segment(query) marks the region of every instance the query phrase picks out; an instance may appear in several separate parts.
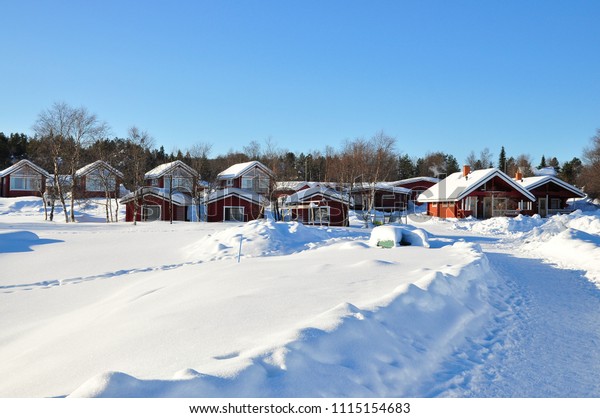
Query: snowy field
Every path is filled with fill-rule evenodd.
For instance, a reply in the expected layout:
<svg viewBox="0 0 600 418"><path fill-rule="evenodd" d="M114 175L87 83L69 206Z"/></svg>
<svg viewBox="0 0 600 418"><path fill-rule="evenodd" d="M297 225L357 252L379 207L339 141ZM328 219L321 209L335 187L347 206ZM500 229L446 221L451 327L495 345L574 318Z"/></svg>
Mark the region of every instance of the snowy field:
<svg viewBox="0 0 600 418"><path fill-rule="evenodd" d="M43 221L43 210L37 198L0 199L0 396L5 397L551 397L600 397L600 211L594 210L553 217L449 221L412 217L407 226L364 229L356 218L349 228L321 228L265 220L241 224L219 223L105 223L100 205L79 209L77 223L65 224L60 212L52 223ZM376 243L389 240L397 245L382 249Z"/></svg>

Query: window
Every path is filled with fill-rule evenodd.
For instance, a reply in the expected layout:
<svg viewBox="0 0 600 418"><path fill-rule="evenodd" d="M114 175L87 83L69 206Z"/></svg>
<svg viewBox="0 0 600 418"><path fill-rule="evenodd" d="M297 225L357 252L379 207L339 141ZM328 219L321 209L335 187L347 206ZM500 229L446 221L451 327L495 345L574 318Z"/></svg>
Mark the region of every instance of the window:
<svg viewBox="0 0 600 418"><path fill-rule="evenodd" d="M10 190L31 191L38 191L40 188L40 177L36 175L20 174L12 174L10 177Z"/></svg>
<svg viewBox="0 0 600 418"><path fill-rule="evenodd" d="M550 199L550 209L561 209L561 199L557 198L554 198Z"/></svg>
<svg viewBox="0 0 600 418"><path fill-rule="evenodd" d="M98 175L90 175L92 174L86 176L86 191L95 192L100 192L105 191L105 188L110 191L115 190L116 185L115 176L109 176L104 178Z"/></svg>
<svg viewBox="0 0 600 418"><path fill-rule="evenodd" d="M224 221L233 221L244 222L244 207L224 207Z"/></svg>
<svg viewBox="0 0 600 418"><path fill-rule="evenodd" d="M168 176L164 176L164 188L168 190L172 187L173 190L183 191L191 193L192 191L193 181L190 177L174 176L175 177Z"/></svg>
<svg viewBox="0 0 600 418"><path fill-rule="evenodd" d="M269 177L260 175L254 176L243 176L241 179L241 188L247 190L252 190L256 192L262 193L263 192L267 192L269 188L270 181Z"/></svg>
<svg viewBox="0 0 600 418"><path fill-rule="evenodd" d="M242 179L241 188L250 190L253 189L253 178L251 177L244 176Z"/></svg>
<svg viewBox="0 0 600 418"><path fill-rule="evenodd" d="M226 182L226 187L232 187L233 185L233 179L227 179Z"/></svg>
<svg viewBox="0 0 600 418"><path fill-rule="evenodd" d="M321 207L313 208L313 220L314 224L325 225L329 225L330 221L330 207L328 206L325 206Z"/></svg>
<svg viewBox="0 0 600 418"><path fill-rule="evenodd" d="M161 207L158 205L143 205L142 208L142 221L149 221L147 222L159 220L161 219Z"/></svg>

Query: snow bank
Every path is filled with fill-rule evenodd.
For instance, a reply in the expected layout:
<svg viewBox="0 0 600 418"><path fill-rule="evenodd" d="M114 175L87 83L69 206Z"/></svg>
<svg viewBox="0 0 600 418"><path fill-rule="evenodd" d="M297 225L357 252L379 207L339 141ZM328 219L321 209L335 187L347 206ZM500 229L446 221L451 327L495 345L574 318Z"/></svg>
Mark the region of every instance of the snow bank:
<svg viewBox="0 0 600 418"><path fill-rule="evenodd" d="M176 373L172 379L153 380L139 379L121 372L106 372L93 377L71 393L71 397L319 397L419 396L427 392L433 373L458 344L482 328L489 318L488 286L496 282L485 258L476 245L459 242L444 250L461 255L463 262L439 271L423 271L421 279L412 284L403 284L396 288L389 303L375 310L360 309L351 303L343 303L325 312L313 322L322 325L324 316L332 326L327 327L306 325L292 342L253 356L249 365L233 377L212 376L188 369Z"/></svg>
<svg viewBox="0 0 600 418"><path fill-rule="evenodd" d="M43 200L39 197L22 197L18 198L0 198L0 216L6 216L12 218L12 220L20 220L29 222L33 220L40 221L44 221L44 209ZM75 202L75 217L77 222L106 222L106 200L103 198L91 198L93 199L80 200ZM59 201L56 201L54 213L54 221L64 222L64 216L62 206ZM119 205L119 220L124 220L125 216L125 205ZM113 214L116 208L116 204L113 198L111 201L111 210ZM70 212L70 200L65 201ZM49 216L51 208L48 205L47 210Z"/></svg>
<svg viewBox="0 0 600 418"><path fill-rule="evenodd" d="M453 228L457 230L464 230L486 235L520 235L544 224L545 220L538 215L530 216L519 215L513 218L509 217L497 217L484 220L478 220L471 218L462 221L458 221L453 224Z"/></svg>
<svg viewBox="0 0 600 418"><path fill-rule="evenodd" d="M578 269L586 271L586 277L600 286L600 211L591 212L583 212L578 210L570 214L554 216L550 218L541 226L533 229L524 236L525 242L523 246L525 250L542 257L564 268Z"/></svg>
<svg viewBox="0 0 600 418"><path fill-rule="evenodd" d="M385 225L376 227L372 230L369 241L369 245L373 247L380 246L382 242L390 242L395 247L407 245L414 245L430 248L428 232L410 225L394 226L396 225Z"/></svg>
<svg viewBox="0 0 600 418"><path fill-rule="evenodd" d="M59 240L46 239L42 239L35 233L28 231L12 231L8 232L0 231L0 254L5 253L9 253L28 252L33 251L32 246L60 242Z"/></svg>
<svg viewBox="0 0 600 418"><path fill-rule="evenodd" d="M254 257L284 255L291 254L321 246L330 244L339 240L351 238L356 239L366 237L364 231L341 228L333 228L309 226L296 222L277 222L269 219L252 221L220 231L202 238L195 243L187 246L184 250L190 259L195 260L209 261L234 258L238 257L241 242L241 257Z"/></svg>

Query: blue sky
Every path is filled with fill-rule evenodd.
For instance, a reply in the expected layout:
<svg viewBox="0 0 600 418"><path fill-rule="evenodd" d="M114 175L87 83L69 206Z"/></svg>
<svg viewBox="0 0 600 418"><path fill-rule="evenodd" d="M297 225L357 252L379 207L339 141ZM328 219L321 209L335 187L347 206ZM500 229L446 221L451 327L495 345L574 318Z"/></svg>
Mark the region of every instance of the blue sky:
<svg viewBox="0 0 600 418"><path fill-rule="evenodd" d="M462 163L469 152L489 147L496 159L503 144L509 155L530 154L536 164L543 154L565 160L579 155L600 126L600 1L513 1L509 0L469 1L251 1L247 0L181 1L63 1L1 0L0 19L3 35L0 41L0 131L29 133L39 113L58 101L87 108L111 126L113 136L125 137L128 127L135 125L149 132L168 151L202 142L213 144L212 157L270 137L278 147L297 152L340 146L345 139L369 137L381 130L397 139L397 151L417 157L433 151L452 153Z"/></svg>

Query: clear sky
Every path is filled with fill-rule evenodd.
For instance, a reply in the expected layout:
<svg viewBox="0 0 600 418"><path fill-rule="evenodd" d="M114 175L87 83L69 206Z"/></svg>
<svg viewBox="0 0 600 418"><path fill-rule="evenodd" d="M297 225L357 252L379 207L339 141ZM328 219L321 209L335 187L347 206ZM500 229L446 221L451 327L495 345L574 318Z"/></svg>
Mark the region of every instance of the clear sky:
<svg viewBox="0 0 600 418"><path fill-rule="evenodd" d="M126 137L128 127L135 125L149 132L168 152L200 142L213 143L212 156L240 149L253 139L261 143L269 137L278 147L297 152L340 146L345 139L369 137L381 130L397 139L397 151L418 157L435 150L453 154L462 163L469 152L489 147L496 159L503 144L509 156L528 153L537 164L542 154L565 160L580 155L600 124L600 0L509 0L285 1L216 0L176 1L87 0L69 1L0 0L0 131L30 133L38 114L58 101L85 107L111 126L113 136Z"/></svg>

